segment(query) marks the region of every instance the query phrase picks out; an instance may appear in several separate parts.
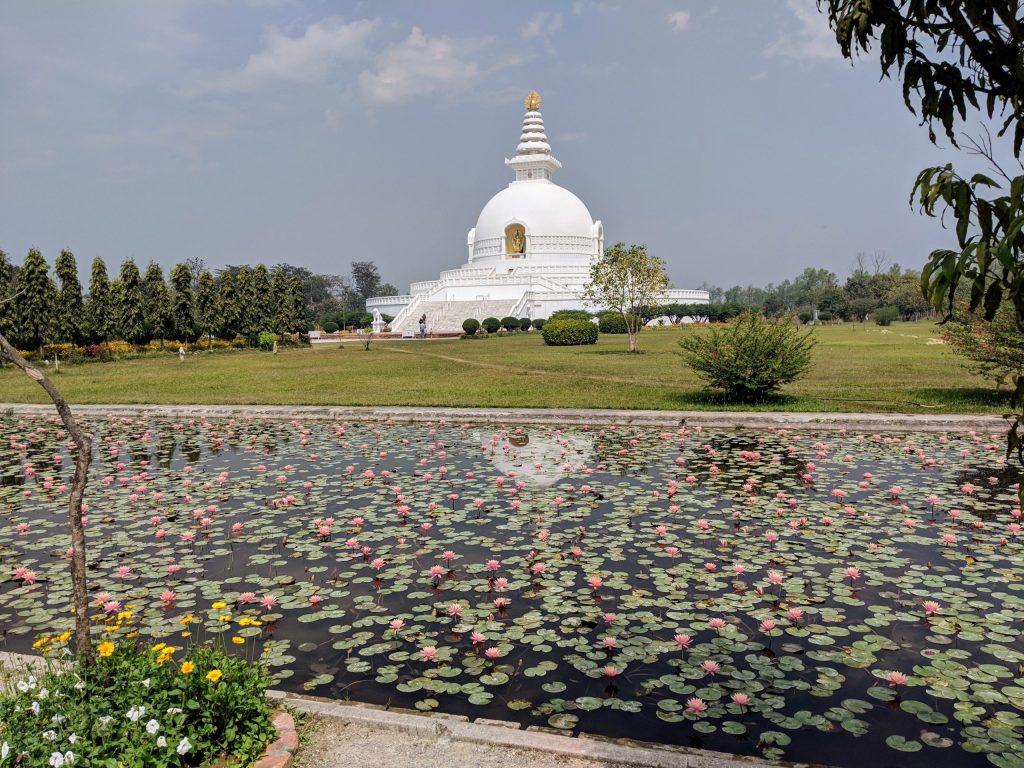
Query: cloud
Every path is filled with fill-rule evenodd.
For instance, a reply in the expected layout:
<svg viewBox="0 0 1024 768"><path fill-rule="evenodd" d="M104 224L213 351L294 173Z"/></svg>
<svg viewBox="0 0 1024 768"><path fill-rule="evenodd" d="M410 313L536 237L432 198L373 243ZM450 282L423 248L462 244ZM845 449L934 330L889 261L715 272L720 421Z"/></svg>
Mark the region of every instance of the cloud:
<svg viewBox="0 0 1024 768"><path fill-rule="evenodd" d="M676 11L668 14L667 20L673 32L679 33L689 28L690 24L690 11Z"/></svg>
<svg viewBox="0 0 1024 768"><path fill-rule="evenodd" d="M414 26L409 36L405 41L390 47L379 56L374 71L364 71L360 76L360 85L368 100L379 103L394 103L445 88L460 88L475 80L480 74L479 65L468 56L479 48L479 44L472 41L454 42L446 36L430 37ZM460 57L460 52L467 57Z"/></svg>
<svg viewBox="0 0 1024 768"><path fill-rule="evenodd" d="M818 10L815 0L787 0L787 6L798 22L800 28L794 37L782 32L776 41L767 47L766 54L772 56L781 56L798 59L841 59L841 53L833 32L829 26L827 16Z"/></svg>
<svg viewBox="0 0 1024 768"><path fill-rule="evenodd" d="M290 37L275 29L267 31L264 49L251 55L243 68L223 78L219 85L225 90L252 90L268 82L281 81L315 81L323 78L334 62L360 58L366 54L366 41L378 23L378 19L358 20L347 24L338 18L327 18L308 26L300 37Z"/></svg>
<svg viewBox="0 0 1024 768"><path fill-rule="evenodd" d="M556 33L562 28L562 17L561 13L539 12L532 17L523 28L521 32L522 38L525 40L542 37L547 37Z"/></svg>

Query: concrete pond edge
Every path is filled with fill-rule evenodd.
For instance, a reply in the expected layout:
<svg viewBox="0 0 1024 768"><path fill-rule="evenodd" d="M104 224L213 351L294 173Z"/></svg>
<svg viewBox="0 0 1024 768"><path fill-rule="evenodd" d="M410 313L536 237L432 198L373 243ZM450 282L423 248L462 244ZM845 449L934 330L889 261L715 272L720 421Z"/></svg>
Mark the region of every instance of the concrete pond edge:
<svg viewBox="0 0 1024 768"><path fill-rule="evenodd" d="M928 414L830 412L740 411L684 411L548 408L471 408L388 406L310 406L109 404L105 405L72 405L74 412L82 416L123 417L157 416L171 418L218 417L321 420L388 420L405 423L427 422L609 426L613 425L676 428L682 427L735 430L754 430L787 428L804 431L863 431L938 432L975 430L986 432L1005 432L1009 424L1004 417L996 415ZM53 405L0 403L0 414L54 415Z"/></svg>

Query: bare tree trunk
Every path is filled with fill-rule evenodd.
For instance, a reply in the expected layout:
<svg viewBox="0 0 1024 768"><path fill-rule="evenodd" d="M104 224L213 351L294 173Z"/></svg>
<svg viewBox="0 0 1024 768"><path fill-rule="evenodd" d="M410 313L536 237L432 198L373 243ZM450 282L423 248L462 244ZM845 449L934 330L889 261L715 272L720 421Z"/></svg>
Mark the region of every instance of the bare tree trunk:
<svg viewBox="0 0 1024 768"><path fill-rule="evenodd" d="M86 570L85 537L82 521L82 506L91 458L91 438L80 428L64 398L54 385L42 372L22 358L16 349L0 333L0 356L5 357L41 385L53 401L63 423L76 446L75 469L69 503L69 521L71 530L72 546L71 571L75 617L75 644L80 659L86 664L91 664L94 658L89 626Z"/></svg>

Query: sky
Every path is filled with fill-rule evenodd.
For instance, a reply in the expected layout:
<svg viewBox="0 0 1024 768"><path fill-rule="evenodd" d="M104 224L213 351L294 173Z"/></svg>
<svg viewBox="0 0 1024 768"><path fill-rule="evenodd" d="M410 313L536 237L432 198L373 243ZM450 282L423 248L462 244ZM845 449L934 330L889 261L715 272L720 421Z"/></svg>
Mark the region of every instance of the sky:
<svg viewBox="0 0 1024 768"><path fill-rule="evenodd" d="M62 247L74 251L84 276L93 257L102 255L112 273L125 257L169 266L194 256L211 266L286 262L329 274L346 274L353 260L372 260L400 290L466 262L466 236L486 201L512 181L503 161L516 152L526 92L538 89L551 150L564 166L554 180L579 196L605 228L606 242L642 243L665 261L674 287L760 285L792 278L807 266L826 267L845 280L860 253L884 253L889 263L920 269L931 250L952 242L939 222L921 216L907 203L915 175L925 166L957 161L961 153L933 144L903 102L898 82L880 80L876 60L844 61L813 0L490 2L471 0L364 2L181 0L176 2L0 0L0 247L18 264L33 246L52 264Z"/></svg>

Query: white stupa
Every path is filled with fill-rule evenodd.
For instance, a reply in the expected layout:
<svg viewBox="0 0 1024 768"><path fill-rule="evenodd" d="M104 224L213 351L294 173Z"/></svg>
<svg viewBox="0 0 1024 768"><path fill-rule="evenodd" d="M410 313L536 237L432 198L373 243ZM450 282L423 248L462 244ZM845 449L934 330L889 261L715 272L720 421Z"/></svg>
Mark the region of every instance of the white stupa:
<svg viewBox="0 0 1024 768"><path fill-rule="evenodd" d="M411 283L409 295L368 298L366 310L392 315L391 331L416 330L420 316L426 315L429 332L460 332L464 319L507 316L545 318L558 309L584 309L582 294L589 279L590 267L604 251L604 228L575 194L551 181L562 164L552 155L540 111L541 101L536 91L531 91L524 101L526 112L515 156L504 161L514 173L515 179L487 202L467 237L468 261L459 268L442 272L438 280ZM670 290L665 297L666 302L707 303L707 291Z"/></svg>

